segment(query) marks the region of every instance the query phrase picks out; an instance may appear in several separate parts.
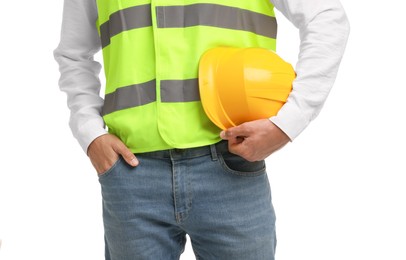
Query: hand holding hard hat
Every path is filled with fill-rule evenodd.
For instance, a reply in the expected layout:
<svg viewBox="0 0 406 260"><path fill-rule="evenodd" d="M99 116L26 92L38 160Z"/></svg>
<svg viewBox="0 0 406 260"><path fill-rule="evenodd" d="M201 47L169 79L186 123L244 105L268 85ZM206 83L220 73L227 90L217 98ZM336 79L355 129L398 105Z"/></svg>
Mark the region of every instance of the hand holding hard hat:
<svg viewBox="0 0 406 260"><path fill-rule="evenodd" d="M258 48L246 48L218 47L209 50L203 54L199 66L199 88L201 99L205 112L211 121L220 128L224 130L241 124L245 122L261 119L268 118L277 114L286 101L292 89L292 83L296 76L293 67L274 52L266 49Z"/></svg>

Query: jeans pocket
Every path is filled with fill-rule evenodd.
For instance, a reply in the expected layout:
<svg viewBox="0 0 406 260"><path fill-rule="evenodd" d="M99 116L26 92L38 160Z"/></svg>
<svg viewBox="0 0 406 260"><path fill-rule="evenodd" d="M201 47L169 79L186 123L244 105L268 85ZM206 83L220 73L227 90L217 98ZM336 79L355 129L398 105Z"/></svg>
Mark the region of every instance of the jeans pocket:
<svg viewBox="0 0 406 260"><path fill-rule="evenodd" d="M122 160L120 156L116 161L109 169L104 172L100 174L98 174L99 179L102 178L104 178L111 174L117 167L121 161Z"/></svg>
<svg viewBox="0 0 406 260"><path fill-rule="evenodd" d="M218 154L219 161L223 169L227 172L235 175L249 177L253 177L265 174L266 172L266 166L264 160L252 162L248 161L241 157L235 154L229 152L226 152Z"/></svg>

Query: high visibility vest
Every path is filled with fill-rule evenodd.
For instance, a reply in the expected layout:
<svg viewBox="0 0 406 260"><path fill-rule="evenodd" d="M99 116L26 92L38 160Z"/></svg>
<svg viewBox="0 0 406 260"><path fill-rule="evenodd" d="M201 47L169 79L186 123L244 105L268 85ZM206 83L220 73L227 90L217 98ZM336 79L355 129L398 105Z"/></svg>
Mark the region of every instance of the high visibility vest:
<svg viewBox="0 0 406 260"><path fill-rule="evenodd" d="M220 46L243 47L260 47L275 50L277 26L272 3L268 0L211 0L207 1L189 0L96 0L98 11L97 25L101 40L106 81L105 98L103 117L109 132L119 137L134 153L176 148L188 148L212 144L218 142L220 129L213 124L205 114L200 101L197 76L199 59L206 50Z"/></svg>

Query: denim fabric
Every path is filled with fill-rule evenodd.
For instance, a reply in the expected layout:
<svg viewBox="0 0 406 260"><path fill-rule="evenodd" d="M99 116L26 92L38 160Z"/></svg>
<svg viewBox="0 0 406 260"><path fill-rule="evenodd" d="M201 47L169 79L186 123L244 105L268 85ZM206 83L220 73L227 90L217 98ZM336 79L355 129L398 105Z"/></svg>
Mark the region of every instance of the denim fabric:
<svg viewBox="0 0 406 260"><path fill-rule="evenodd" d="M179 259L186 242L185 235L188 234L197 259L236 260L273 260L276 245L275 226L275 215L271 200L271 193L264 161L249 162L227 151L227 142L221 142L216 145L187 149L178 149L140 154L136 155L140 162L139 166L132 168L121 158L105 173L99 176L103 200L103 213L106 247L106 260L166 260Z"/></svg>

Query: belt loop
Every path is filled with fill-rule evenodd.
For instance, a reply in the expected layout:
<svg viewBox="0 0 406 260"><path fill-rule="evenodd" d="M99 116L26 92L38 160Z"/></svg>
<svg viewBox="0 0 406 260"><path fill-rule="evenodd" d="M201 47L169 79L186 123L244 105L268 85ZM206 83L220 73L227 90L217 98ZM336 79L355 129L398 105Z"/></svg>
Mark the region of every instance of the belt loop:
<svg viewBox="0 0 406 260"><path fill-rule="evenodd" d="M218 159L216 148L216 145L214 144L212 145L210 145L211 155L213 161L217 161Z"/></svg>

